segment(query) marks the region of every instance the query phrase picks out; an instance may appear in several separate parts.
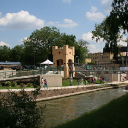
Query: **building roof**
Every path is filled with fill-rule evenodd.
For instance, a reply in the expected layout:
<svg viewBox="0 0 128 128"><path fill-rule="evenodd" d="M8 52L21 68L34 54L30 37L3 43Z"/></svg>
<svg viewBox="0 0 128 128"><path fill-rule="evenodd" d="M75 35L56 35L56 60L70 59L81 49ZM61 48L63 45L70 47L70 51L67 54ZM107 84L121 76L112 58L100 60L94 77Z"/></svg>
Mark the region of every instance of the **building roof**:
<svg viewBox="0 0 128 128"><path fill-rule="evenodd" d="M21 65L21 62L0 62L0 65Z"/></svg>

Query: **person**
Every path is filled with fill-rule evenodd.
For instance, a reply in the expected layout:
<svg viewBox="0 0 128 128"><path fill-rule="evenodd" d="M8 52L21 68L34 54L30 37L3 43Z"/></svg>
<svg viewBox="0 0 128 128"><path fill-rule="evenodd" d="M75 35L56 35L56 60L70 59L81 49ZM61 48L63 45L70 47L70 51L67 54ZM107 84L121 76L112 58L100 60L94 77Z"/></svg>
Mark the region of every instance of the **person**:
<svg viewBox="0 0 128 128"><path fill-rule="evenodd" d="M85 79L85 85L89 84L88 83L87 79Z"/></svg>
<svg viewBox="0 0 128 128"><path fill-rule="evenodd" d="M93 84L95 84L96 80L94 76L93 80Z"/></svg>
<svg viewBox="0 0 128 128"><path fill-rule="evenodd" d="M48 82L46 78L45 77L44 82L45 85L44 90L46 86L48 90L48 87L47 82Z"/></svg>
<svg viewBox="0 0 128 128"><path fill-rule="evenodd" d="M81 85L83 85L83 78L81 76Z"/></svg>
<svg viewBox="0 0 128 128"><path fill-rule="evenodd" d="M77 85L79 85L79 78L77 78Z"/></svg>
<svg viewBox="0 0 128 128"><path fill-rule="evenodd" d="M42 83L41 88L43 88L44 83L43 76L41 79L41 85Z"/></svg>
<svg viewBox="0 0 128 128"><path fill-rule="evenodd" d="M45 65L45 69L49 66Z"/></svg>
<svg viewBox="0 0 128 128"><path fill-rule="evenodd" d="M108 82L108 77L106 77L106 82Z"/></svg>
<svg viewBox="0 0 128 128"><path fill-rule="evenodd" d="M92 83L92 79L90 77L89 79L89 83L91 84Z"/></svg>
<svg viewBox="0 0 128 128"><path fill-rule="evenodd" d="M73 80L72 76L71 78L70 76L70 84L72 87L73 83L72 85Z"/></svg>
<svg viewBox="0 0 128 128"><path fill-rule="evenodd" d="M102 82L102 78L100 76L100 85Z"/></svg>
<svg viewBox="0 0 128 128"><path fill-rule="evenodd" d="M91 82L92 85L94 81L93 82L94 79L92 77Z"/></svg>
<svg viewBox="0 0 128 128"><path fill-rule="evenodd" d="M123 83L124 81L124 75L123 77Z"/></svg>
<svg viewBox="0 0 128 128"><path fill-rule="evenodd" d="M102 81L104 85L104 77L102 77Z"/></svg>

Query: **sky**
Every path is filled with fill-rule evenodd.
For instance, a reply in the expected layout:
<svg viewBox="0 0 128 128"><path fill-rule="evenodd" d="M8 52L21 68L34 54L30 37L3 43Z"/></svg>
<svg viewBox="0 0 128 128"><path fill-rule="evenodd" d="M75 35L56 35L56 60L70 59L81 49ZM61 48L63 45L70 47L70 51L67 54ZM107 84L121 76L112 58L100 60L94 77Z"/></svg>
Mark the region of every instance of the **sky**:
<svg viewBox="0 0 128 128"><path fill-rule="evenodd" d="M104 43L102 39L98 43L94 40L92 40L92 33L91 33L95 28L95 24L98 24L102 22L107 15L108 17L112 8L111 5L113 0L0 0L0 46L6 45L11 48L15 47L16 45L20 45L23 43L23 39L27 39L31 34L31 33L37 29L40 29L46 26L52 27L53 26L59 29L61 33L65 33L69 35L73 34L74 35L76 36L76 40L82 39L88 42L88 48L90 53L102 52L105 45L105 41ZM126 43L121 41L120 44L126 46Z"/></svg>

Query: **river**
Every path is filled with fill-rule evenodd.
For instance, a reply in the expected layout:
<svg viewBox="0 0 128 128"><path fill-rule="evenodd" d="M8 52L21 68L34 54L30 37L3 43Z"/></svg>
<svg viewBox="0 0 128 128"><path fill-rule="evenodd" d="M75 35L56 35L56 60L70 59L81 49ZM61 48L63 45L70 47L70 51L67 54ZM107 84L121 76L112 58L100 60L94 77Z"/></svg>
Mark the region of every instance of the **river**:
<svg viewBox="0 0 128 128"><path fill-rule="evenodd" d="M109 102L114 99L124 95L127 93L124 89L125 88L119 88L115 89L111 89L103 90L92 92L87 93L79 95L77 95L69 97L62 98L53 100L38 102L37 105L42 106L45 104L46 104L46 108L44 113L45 117L45 122L42 124L46 125L46 128L51 128L56 125L60 124L76 117L83 114L84 113L90 111L99 107ZM42 127L44 127L43 125Z"/></svg>

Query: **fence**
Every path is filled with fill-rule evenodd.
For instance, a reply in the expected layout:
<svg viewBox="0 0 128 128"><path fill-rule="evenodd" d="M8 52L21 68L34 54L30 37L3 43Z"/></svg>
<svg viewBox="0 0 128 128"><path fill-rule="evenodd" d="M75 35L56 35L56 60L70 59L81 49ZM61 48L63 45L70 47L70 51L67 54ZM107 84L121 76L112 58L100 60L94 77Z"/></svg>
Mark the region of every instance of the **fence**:
<svg viewBox="0 0 128 128"><path fill-rule="evenodd" d="M12 78L17 77L28 76L32 76L30 75L34 76L35 75L46 74L50 72L50 74L61 74L61 68L51 68L53 69L49 68L47 68L45 69L31 70L32 69L26 70L18 70L20 71L12 70L1 70L0 73L0 79Z"/></svg>

